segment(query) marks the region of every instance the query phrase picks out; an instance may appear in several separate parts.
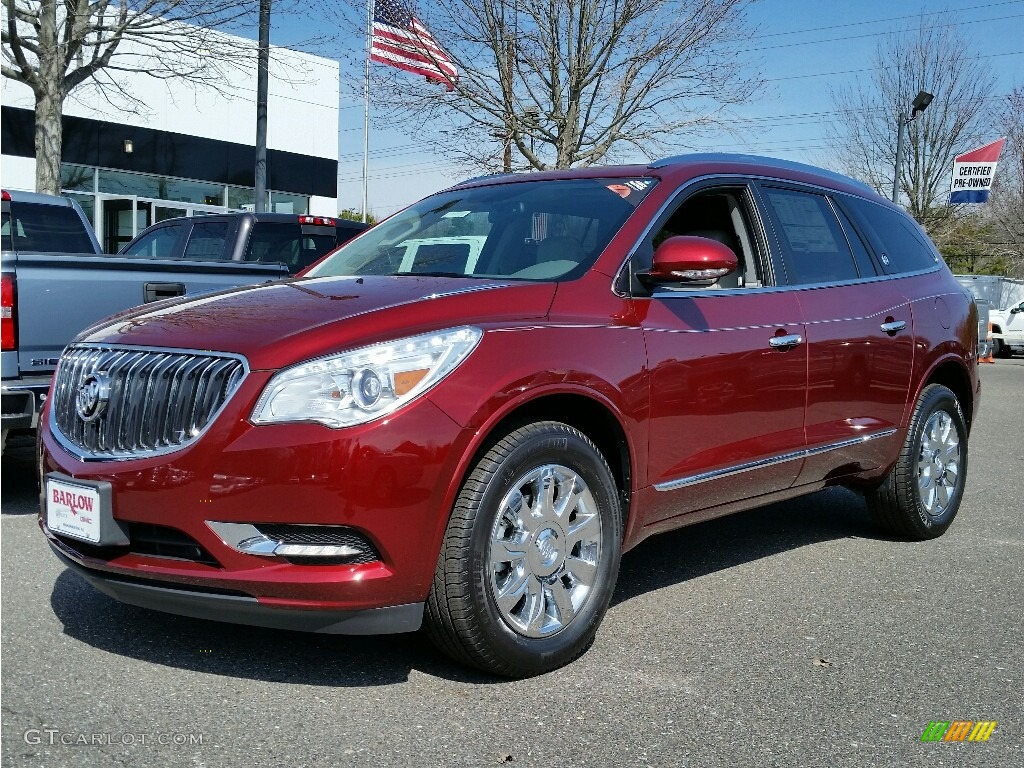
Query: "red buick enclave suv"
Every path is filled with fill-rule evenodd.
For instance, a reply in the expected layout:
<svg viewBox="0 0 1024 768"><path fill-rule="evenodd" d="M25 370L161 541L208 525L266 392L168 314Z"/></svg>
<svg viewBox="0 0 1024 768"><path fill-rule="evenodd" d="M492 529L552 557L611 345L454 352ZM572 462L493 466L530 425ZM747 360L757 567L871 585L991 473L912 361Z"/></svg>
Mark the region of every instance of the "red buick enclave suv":
<svg viewBox="0 0 1024 768"><path fill-rule="evenodd" d="M941 535L954 519L964 490L970 426L978 407L976 308L913 219L857 182L811 167L749 156L691 155L650 164L481 178L440 192L399 213L323 259L298 279L141 308L88 328L63 354L47 403L39 450L42 529L58 558L100 590L127 603L196 617L334 633L402 632L425 626L440 647L456 658L507 677L540 673L575 659L591 643L614 590L621 554L651 534L839 484L862 489L879 524L916 540Z"/></svg>

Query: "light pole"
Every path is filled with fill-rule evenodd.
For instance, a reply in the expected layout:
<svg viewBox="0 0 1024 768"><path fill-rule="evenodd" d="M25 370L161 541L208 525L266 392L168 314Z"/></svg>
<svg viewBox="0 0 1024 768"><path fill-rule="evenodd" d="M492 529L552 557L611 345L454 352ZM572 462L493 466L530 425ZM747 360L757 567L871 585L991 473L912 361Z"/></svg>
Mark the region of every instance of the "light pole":
<svg viewBox="0 0 1024 768"><path fill-rule="evenodd" d="M934 98L933 94L920 90L912 103L912 110L909 116L898 115L898 131L894 178L892 197L892 202L897 203L898 199L903 159L906 128L915 118L918 114L926 109Z"/></svg>

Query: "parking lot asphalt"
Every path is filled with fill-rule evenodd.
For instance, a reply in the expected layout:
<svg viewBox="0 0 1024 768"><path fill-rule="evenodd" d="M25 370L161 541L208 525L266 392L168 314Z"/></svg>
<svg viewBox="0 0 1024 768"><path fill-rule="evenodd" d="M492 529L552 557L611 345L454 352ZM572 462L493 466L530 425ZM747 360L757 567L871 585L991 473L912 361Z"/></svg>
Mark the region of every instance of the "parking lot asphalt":
<svg viewBox="0 0 1024 768"><path fill-rule="evenodd" d="M861 497L837 488L652 538L625 556L614 600L592 649L575 663L546 676L512 682L485 677L449 662L420 634L369 638L318 636L217 624L123 606L94 590L59 564L38 532L32 447L13 447L2 459L2 584L2 763L6 766L488 766L957 766L1014 767L1024 765L1024 469L1024 358L982 366L983 402L971 440L967 492L957 520L944 538L922 544L896 540L875 533ZM988 742L921 742L921 735L931 721L997 721Z"/></svg>

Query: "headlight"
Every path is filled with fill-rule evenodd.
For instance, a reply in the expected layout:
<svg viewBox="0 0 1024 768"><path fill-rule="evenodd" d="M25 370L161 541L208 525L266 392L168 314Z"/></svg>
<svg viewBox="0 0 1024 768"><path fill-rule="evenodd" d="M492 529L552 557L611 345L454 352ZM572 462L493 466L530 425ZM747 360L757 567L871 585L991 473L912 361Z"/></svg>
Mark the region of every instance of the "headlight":
<svg viewBox="0 0 1024 768"><path fill-rule="evenodd" d="M256 424L304 421L314 421L336 428L361 424L386 415L425 392L458 366L475 348L482 336L482 331L474 327L461 327L383 343L320 358L280 371L269 382L254 408L251 419Z"/></svg>

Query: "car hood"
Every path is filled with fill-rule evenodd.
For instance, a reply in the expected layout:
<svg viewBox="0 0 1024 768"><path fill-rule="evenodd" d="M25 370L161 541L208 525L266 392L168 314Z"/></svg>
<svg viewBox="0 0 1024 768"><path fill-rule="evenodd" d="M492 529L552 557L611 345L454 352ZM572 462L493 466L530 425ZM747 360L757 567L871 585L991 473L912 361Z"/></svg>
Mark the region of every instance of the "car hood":
<svg viewBox="0 0 1024 768"><path fill-rule="evenodd" d="M187 300L164 303L156 307L144 307L110 318L86 330L76 341L94 344L111 344L226 352L245 355L252 370L277 368L334 351L453 326L469 324L499 325L546 316L556 290L553 283L518 283L483 279L401 276L366 276L299 279L242 288Z"/></svg>

